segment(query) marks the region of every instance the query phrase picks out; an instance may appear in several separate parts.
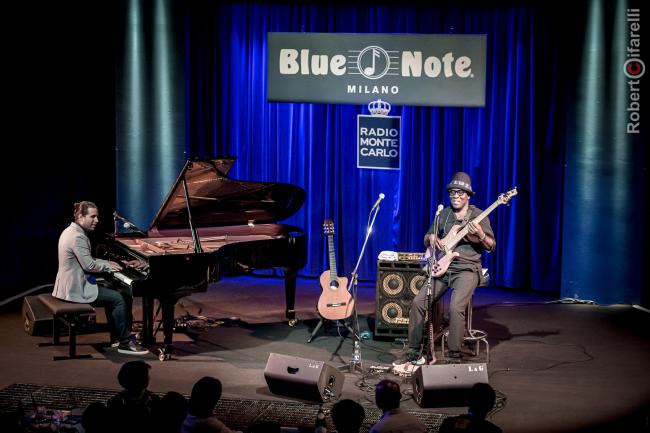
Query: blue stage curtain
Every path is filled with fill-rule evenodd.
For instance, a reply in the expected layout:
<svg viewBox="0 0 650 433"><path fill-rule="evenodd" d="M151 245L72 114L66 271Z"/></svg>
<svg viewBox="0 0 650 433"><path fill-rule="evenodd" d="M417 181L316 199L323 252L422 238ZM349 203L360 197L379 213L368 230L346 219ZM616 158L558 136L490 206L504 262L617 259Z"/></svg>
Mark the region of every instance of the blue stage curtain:
<svg viewBox="0 0 650 433"><path fill-rule="evenodd" d="M308 235L308 261L302 275L317 275L327 269L327 252L321 224L326 217L335 220L339 274L350 274L362 247L369 210L381 191L386 194L358 273L361 279L374 279L379 251L423 251L422 239L439 203L450 205L445 186L455 171L469 172L476 194L470 202L485 209L502 193L516 186L519 193L509 207L501 206L489 216L496 234L497 250L484 258L495 286L558 292L560 277L562 180L566 74L557 72L564 42L551 14L534 8L430 7L383 5L210 4L195 2L184 9L186 155L193 157L237 156L238 160L229 176L240 179L296 184L307 191L307 200L300 212L284 222L302 227ZM402 158L400 171L356 169L356 115L369 113L366 106L266 102L266 34L270 31L305 32L414 33L487 34L486 106L482 108L393 107L392 115L402 115Z"/></svg>

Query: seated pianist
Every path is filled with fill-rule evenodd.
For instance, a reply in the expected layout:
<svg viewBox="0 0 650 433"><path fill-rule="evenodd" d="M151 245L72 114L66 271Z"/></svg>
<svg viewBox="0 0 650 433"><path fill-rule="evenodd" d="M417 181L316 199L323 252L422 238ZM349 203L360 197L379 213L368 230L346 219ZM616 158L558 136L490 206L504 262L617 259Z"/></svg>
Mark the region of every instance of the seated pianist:
<svg viewBox="0 0 650 433"><path fill-rule="evenodd" d="M97 275L106 272L122 272L123 266L115 261L97 259L92 256L90 242L87 233L93 231L98 223L98 207L90 201L84 201L74 204L74 220L61 234L58 244L58 269L54 288L52 296L59 299L70 302L85 303L105 308L108 320L111 327L111 341L117 340L117 349L119 353L131 355L143 355L149 352L137 344L131 335L132 323L132 309L133 297L130 291L118 291L97 282ZM140 266L136 262L132 266Z"/></svg>

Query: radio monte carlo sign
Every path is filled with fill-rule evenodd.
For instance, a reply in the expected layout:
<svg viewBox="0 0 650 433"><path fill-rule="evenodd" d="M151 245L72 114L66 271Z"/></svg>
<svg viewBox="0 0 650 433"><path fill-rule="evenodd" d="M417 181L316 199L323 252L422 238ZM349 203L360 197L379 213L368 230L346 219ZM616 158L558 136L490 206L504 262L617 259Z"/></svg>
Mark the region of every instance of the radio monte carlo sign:
<svg viewBox="0 0 650 433"><path fill-rule="evenodd" d="M481 107L485 102L486 60L486 35L368 34L268 32L268 84L267 97L268 101L287 102L365 104L374 99L381 98L395 105Z"/></svg>

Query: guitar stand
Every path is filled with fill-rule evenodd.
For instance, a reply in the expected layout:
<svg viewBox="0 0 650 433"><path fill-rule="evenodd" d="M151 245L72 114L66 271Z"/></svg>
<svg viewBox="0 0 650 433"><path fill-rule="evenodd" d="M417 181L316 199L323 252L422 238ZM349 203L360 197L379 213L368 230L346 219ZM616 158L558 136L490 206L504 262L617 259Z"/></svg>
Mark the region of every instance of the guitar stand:
<svg viewBox="0 0 650 433"><path fill-rule="evenodd" d="M321 317L318 323L307 340L307 343L310 343L321 328L325 323L326 321L329 322L333 322L337 323L337 327L341 321L337 320L337 321L328 320ZM342 322L346 327L348 330L353 336L356 335L355 332L347 321Z"/></svg>

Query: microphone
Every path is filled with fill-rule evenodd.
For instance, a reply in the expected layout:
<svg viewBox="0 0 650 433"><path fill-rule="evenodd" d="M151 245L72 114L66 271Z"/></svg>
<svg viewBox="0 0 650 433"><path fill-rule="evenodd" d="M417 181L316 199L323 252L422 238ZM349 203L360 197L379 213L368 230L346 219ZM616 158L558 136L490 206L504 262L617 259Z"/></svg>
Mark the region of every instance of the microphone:
<svg viewBox="0 0 650 433"><path fill-rule="evenodd" d="M385 198L385 194L384 193L380 193L378 198L374 205L373 206L371 210L372 210L378 207L381 201Z"/></svg>
<svg viewBox="0 0 650 433"><path fill-rule="evenodd" d="M442 211L444 207L442 204L439 204L437 208L437 210L435 216L437 217Z"/></svg>
<svg viewBox="0 0 650 433"><path fill-rule="evenodd" d="M127 229L140 230L132 224L128 222L124 222L122 226Z"/></svg>
<svg viewBox="0 0 650 433"><path fill-rule="evenodd" d="M147 236L147 234L142 230L137 227L133 224L129 222L124 222L123 225L124 228L132 231L141 235Z"/></svg>
<svg viewBox="0 0 650 433"><path fill-rule="evenodd" d="M147 236L147 234L142 230L121 216L115 211L113 214L114 221L118 220L122 222L122 227L142 235Z"/></svg>

